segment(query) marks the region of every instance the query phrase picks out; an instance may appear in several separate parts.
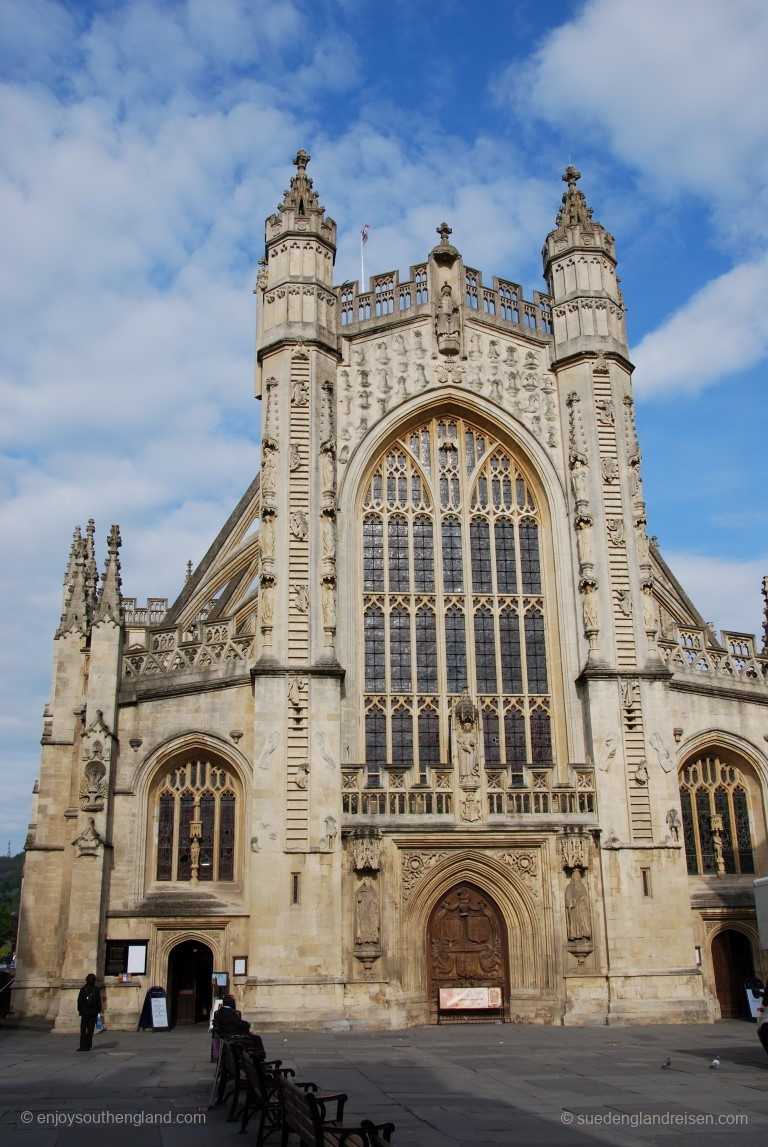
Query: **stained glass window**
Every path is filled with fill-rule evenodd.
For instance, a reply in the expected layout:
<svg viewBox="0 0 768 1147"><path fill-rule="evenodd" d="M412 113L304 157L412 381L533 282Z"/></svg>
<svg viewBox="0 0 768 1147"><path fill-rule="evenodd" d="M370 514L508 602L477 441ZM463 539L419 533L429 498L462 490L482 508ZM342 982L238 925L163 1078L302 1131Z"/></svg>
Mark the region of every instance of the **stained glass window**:
<svg viewBox="0 0 768 1147"><path fill-rule="evenodd" d="M547 629L542 570L540 513L529 481L512 452L482 430L460 419L442 418L414 427L375 460L362 495L363 605L363 640L365 695L365 757L372 772L384 764L412 760L419 771L446 759L450 744L451 713L465 685L481 712L483 764L498 766L553 762L554 757L552 713L547 655Z"/></svg>

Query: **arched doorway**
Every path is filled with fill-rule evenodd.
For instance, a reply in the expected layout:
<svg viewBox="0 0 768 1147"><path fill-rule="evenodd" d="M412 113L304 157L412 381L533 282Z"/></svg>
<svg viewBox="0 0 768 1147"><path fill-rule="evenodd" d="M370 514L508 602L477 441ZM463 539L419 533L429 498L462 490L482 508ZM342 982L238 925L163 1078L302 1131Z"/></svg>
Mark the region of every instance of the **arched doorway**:
<svg viewBox="0 0 768 1147"><path fill-rule="evenodd" d="M171 1025L189 1025L208 1020L210 1012L212 996L213 953L207 944L195 939L190 939L175 945L168 957L168 996Z"/></svg>
<svg viewBox="0 0 768 1147"><path fill-rule="evenodd" d="M746 1012L746 999L744 989L744 980L754 975L754 969L751 946L747 937L741 932L734 930L726 930L717 934L712 941L712 954L716 992L723 1018L744 1016Z"/></svg>
<svg viewBox="0 0 768 1147"><path fill-rule="evenodd" d="M463 882L456 885L440 899L430 915L427 934L430 1014L432 1021L437 1022L439 1009L439 992L441 988L484 987L501 989L504 1013L508 1013L509 1001L508 951L506 929L501 913L490 897L471 883Z"/></svg>

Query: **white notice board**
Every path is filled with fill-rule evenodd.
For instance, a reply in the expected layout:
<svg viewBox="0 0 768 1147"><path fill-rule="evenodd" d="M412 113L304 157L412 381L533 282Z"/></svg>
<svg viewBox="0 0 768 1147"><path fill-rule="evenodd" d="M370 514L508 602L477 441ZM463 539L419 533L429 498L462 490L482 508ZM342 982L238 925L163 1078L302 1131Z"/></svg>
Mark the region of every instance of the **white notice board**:
<svg viewBox="0 0 768 1147"><path fill-rule="evenodd" d="M463 988L440 988L439 993L439 1006L441 1010L452 1010L502 1008L501 989L498 987L465 987Z"/></svg>
<svg viewBox="0 0 768 1147"><path fill-rule="evenodd" d="M168 1028L167 1005L166 997L154 997L150 999L151 1007L152 1025L154 1029Z"/></svg>

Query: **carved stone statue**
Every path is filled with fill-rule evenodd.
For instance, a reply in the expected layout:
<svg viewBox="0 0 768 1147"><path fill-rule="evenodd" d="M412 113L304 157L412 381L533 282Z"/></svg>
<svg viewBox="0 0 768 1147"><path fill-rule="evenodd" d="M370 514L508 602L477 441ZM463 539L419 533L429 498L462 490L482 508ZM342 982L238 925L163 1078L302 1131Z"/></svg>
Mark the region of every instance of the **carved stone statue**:
<svg viewBox="0 0 768 1147"><path fill-rule="evenodd" d="M85 828L76 839L72 842L76 849L78 856L91 855L95 855L104 842L97 831L95 825L95 821L93 817L89 817Z"/></svg>
<svg viewBox="0 0 768 1147"><path fill-rule="evenodd" d="M675 842L679 841L680 836L681 822L679 814L675 808L670 808L666 817L666 822L669 830L670 838Z"/></svg>
<svg viewBox="0 0 768 1147"><path fill-rule="evenodd" d="M274 606L274 587L272 583L263 583L261 589L261 618L262 624L271 625L273 620Z"/></svg>
<svg viewBox="0 0 768 1147"><path fill-rule="evenodd" d="M271 495L275 493L276 485L276 467L275 452L273 448L264 446L262 457L262 462L260 483L262 495Z"/></svg>
<svg viewBox="0 0 768 1147"><path fill-rule="evenodd" d="M324 492L332 493L335 487L335 464L333 451L330 446L321 452L320 457L320 464L322 487Z"/></svg>
<svg viewBox="0 0 768 1147"><path fill-rule="evenodd" d="M301 466L301 455L297 445L293 444L290 449L290 454L289 467L291 472L297 471Z"/></svg>
<svg viewBox="0 0 768 1147"><path fill-rule="evenodd" d="M325 818L326 839L326 846L328 850L332 850L334 846L337 834L337 827L335 818L331 815L330 815Z"/></svg>
<svg viewBox="0 0 768 1147"><path fill-rule="evenodd" d="M323 628L331 630L335 630L337 623L335 593L333 585L324 582L322 596L322 606Z"/></svg>
<svg viewBox="0 0 768 1147"><path fill-rule="evenodd" d="M597 630L599 626L596 587L592 585L588 585L584 588L583 595L583 613L584 627L586 631L593 630Z"/></svg>
<svg viewBox="0 0 768 1147"><path fill-rule="evenodd" d="M457 353L459 346L460 329L459 316L459 309L454 300L451 285L445 282L442 286L437 308L436 325L436 331L439 349L445 353Z"/></svg>
<svg viewBox="0 0 768 1147"><path fill-rule="evenodd" d="M335 524L332 516L325 514L322 518L322 543L323 559L330 561L335 560L336 552Z"/></svg>
<svg viewBox="0 0 768 1147"><path fill-rule="evenodd" d="M308 761L301 761L296 769L294 780L296 787L303 790L307 790L310 766Z"/></svg>
<svg viewBox="0 0 768 1147"><path fill-rule="evenodd" d="M587 483L588 473L586 465L578 458L574 463L571 472L571 479L572 487L577 508L586 505L588 501L587 492Z"/></svg>
<svg viewBox="0 0 768 1147"><path fill-rule="evenodd" d="M106 786L104 779L106 772L106 768L103 762L97 759L91 759L84 767L84 777L80 787L79 795L82 802L82 810L87 811L99 811L103 809L106 795ZM96 742L100 749L100 743Z"/></svg>
<svg viewBox="0 0 768 1147"><path fill-rule="evenodd" d="M587 518L579 518L576 524L576 531L577 547L580 564L583 566L592 566L593 562L592 537L592 522Z"/></svg>
<svg viewBox="0 0 768 1147"><path fill-rule="evenodd" d="M459 759L459 766L460 780L465 781L479 778L478 743L472 720L465 720L462 724L461 732L457 735L457 744Z"/></svg>
<svg viewBox="0 0 768 1147"><path fill-rule="evenodd" d="M581 870L576 867L565 890L565 904L567 937L569 941L587 940L591 939L591 916L588 890L583 880Z"/></svg>
<svg viewBox="0 0 768 1147"><path fill-rule="evenodd" d="M261 555L263 560L272 560L274 557L275 533L273 516L270 514L264 516L261 523L261 533L260 537L261 543Z"/></svg>
<svg viewBox="0 0 768 1147"><path fill-rule="evenodd" d="M307 584L295 584L294 587L296 609L303 613L307 613L309 608L309 593Z"/></svg>
<svg viewBox="0 0 768 1147"><path fill-rule="evenodd" d="M378 944L380 935L379 914L379 902L377 893L370 879L365 878L358 891L356 900L355 939L355 944Z"/></svg>
<svg viewBox="0 0 768 1147"><path fill-rule="evenodd" d="M309 395L307 386L303 379L297 378L292 382L291 399L292 406L307 406L309 399Z"/></svg>

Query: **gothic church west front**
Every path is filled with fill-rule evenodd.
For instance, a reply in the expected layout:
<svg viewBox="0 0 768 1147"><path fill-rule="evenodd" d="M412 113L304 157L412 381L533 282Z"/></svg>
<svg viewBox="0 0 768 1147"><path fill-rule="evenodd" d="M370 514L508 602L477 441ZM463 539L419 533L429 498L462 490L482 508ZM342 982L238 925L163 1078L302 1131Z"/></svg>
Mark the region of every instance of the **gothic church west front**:
<svg viewBox="0 0 768 1147"><path fill-rule="evenodd" d="M483 1015L521 1022L583 1024L708 1021L738 1010L740 981L762 970L751 882L768 871L766 839L768 655L752 636L710 630L648 536L624 315L613 237L593 217L570 166L560 210L542 251L547 292L525 299L520 285L473 270L442 223L434 249L401 280L397 271L334 287L336 224L324 213L300 150L290 188L267 226L257 285L257 392L262 466L175 603L138 603L121 592L118 527L111 527L104 575L98 576L93 523L75 533L67 573L26 858L13 1010L73 1030L77 991L87 970L103 976L107 1025L134 1029L148 986L166 986L174 1022L203 1020L211 1005L211 974L222 974L256 1026L394 1026Z"/></svg>

